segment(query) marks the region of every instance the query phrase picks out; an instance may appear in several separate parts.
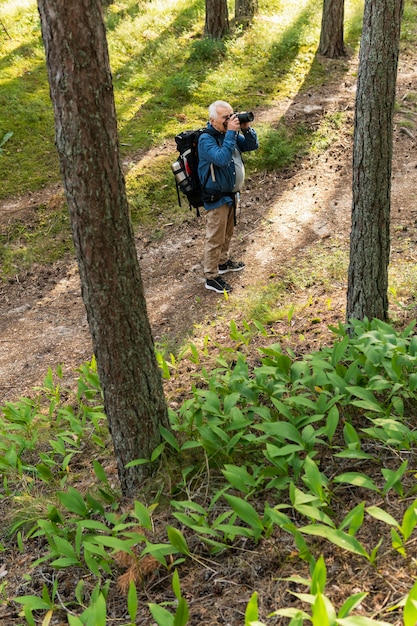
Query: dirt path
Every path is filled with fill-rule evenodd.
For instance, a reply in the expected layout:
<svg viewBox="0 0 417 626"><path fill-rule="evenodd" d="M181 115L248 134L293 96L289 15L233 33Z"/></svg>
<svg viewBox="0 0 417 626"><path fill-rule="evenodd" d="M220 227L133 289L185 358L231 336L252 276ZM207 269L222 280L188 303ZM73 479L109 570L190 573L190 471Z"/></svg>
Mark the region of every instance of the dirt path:
<svg viewBox="0 0 417 626"><path fill-rule="evenodd" d="M295 118L305 117L309 124L318 122L324 111L346 111L349 122L334 146L321 156L303 161L292 174L273 173L248 180L242 198L242 211L235 239L235 256L244 260L248 268L231 279L234 289L232 297L239 298L255 283L267 283L271 278L279 276L281 266L300 254L313 242L320 238L325 239L330 249L337 247L348 248L351 202L351 148L354 99L354 80L352 72L348 72L345 83L314 94L305 94L294 101L279 104L262 117L279 120L282 114ZM75 261L71 260L48 268L39 267L0 286L0 403L29 393L31 388L42 381L48 368L63 362L65 375L69 380L73 379L75 367L91 357L92 348ZM224 304L218 295L205 290L201 266L204 235L204 218L192 219L182 227L166 225L164 237L158 241L143 233L137 234L137 246L149 315L156 341L181 339L194 323L217 315ZM402 251L404 237L415 239L415 190L417 186L417 159L414 129L407 133L401 129L401 111L396 124L392 205L393 231L393 255ZM408 93L417 91L417 64L408 58L401 61L398 84L398 100L405 106ZM46 197L31 196L0 203L0 226ZM58 192L56 187L43 193L51 197ZM344 286L340 285L340 296L344 299Z"/></svg>

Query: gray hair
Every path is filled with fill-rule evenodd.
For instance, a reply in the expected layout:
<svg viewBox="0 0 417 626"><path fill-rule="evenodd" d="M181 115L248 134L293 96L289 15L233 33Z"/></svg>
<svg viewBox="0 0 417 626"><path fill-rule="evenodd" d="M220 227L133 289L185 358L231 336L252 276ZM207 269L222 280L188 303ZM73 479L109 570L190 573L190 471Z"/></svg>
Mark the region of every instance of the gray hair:
<svg viewBox="0 0 417 626"><path fill-rule="evenodd" d="M230 104L228 102L221 100L217 100L210 105L208 111L209 115L209 119L217 119L218 115L218 107L221 107L232 108Z"/></svg>

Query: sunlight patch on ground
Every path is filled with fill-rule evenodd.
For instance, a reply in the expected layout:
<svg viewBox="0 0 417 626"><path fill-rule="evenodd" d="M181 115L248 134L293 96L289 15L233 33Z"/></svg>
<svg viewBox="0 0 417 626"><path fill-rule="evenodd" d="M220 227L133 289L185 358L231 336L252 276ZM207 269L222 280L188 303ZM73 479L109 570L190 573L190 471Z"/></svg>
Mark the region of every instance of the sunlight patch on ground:
<svg viewBox="0 0 417 626"><path fill-rule="evenodd" d="M10 1L3 2L1 8L0 12L0 16L11 15L18 12L18 11L27 9L36 5L35 0L8 0Z"/></svg>

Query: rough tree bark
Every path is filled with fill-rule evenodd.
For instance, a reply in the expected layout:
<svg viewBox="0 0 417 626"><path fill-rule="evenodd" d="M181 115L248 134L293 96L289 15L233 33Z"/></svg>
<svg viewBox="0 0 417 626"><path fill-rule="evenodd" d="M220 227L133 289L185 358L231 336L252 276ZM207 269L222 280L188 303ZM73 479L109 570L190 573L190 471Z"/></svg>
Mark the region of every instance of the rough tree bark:
<svg viewBox="0 0 417 626"><path fill-rule="evenodd" d="M323 0L323 6L321 28L320 40L318 49L318 53L329 58L337 58L346 55L344 43L344 0Z"/></svg>
<svg viewBox="0 0 417 626"><path fill-rule="evenodd" d="M235 18L237 22L244 23L249 23L252 19L256 13L258 9L258 0L235 0Z"/></svg>
<svg viewBox="0 0 417 626"><path fill-rule="evenodd" d="M227 0L206 0L206 5L205 26L204 35L205 37L221 39L223 37L229 32L230 27L229 25Z"/></svg>
<svg viewBox="0 0 417 626"><path fill-rule="evenodd" d="M388 316L388 269L390 250L390 212L393 118L403 0L386 0L382 2L366 0L359 60L359 67L355 114L353 165L353 183L352 222L350 244L350 262L348 276L347 309L347 319L376 318L386 320Z"/></svg>
<svg viewBox="0 0 417 626"><path fill-rule="evenodd" d="M140 488L147 465L126 469L125 464L137 458L148 457L160 440L159 424L167 425L167 411L160 372L156 362L127 202L124 178L120 163L115 106L105 30L99 0L38 0L55 121L57 148L70 216L84 299L104 396L105 410L113 440L123 494L131 496Z"/></svg>

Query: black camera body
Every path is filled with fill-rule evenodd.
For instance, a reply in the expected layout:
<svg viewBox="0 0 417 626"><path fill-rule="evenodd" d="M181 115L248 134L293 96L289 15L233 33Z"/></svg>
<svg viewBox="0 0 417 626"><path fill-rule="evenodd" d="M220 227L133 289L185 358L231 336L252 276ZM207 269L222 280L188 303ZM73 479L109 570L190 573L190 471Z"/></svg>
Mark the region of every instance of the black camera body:
<svg viewBox="0 0 417 626"><path fill-rule="evenodd" d="M251 122L254 120L254 116L253 112L249 111L250 112L244 112L236 113L236 115L238 119L240 124Z"/></svg>

